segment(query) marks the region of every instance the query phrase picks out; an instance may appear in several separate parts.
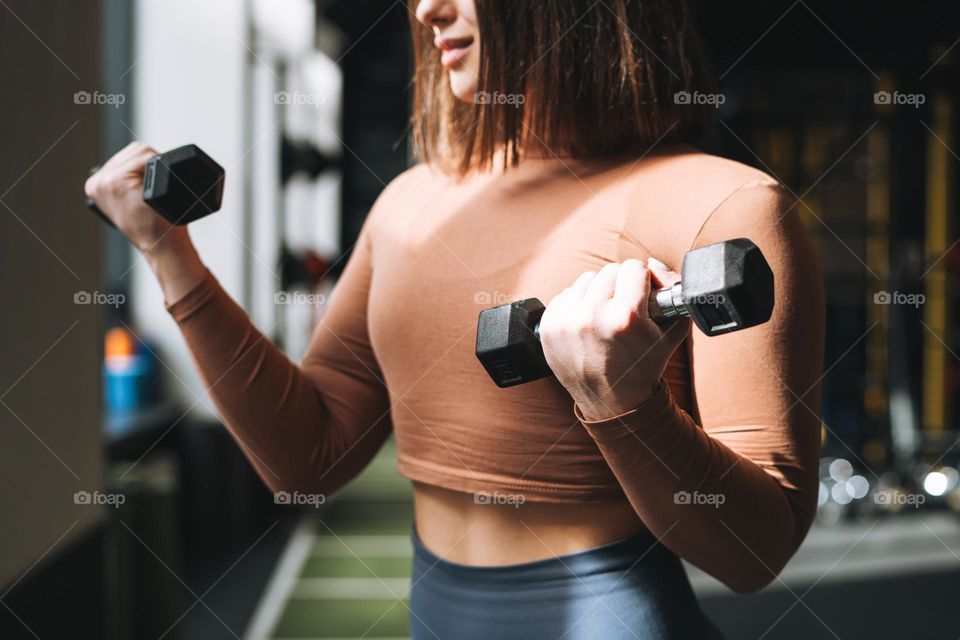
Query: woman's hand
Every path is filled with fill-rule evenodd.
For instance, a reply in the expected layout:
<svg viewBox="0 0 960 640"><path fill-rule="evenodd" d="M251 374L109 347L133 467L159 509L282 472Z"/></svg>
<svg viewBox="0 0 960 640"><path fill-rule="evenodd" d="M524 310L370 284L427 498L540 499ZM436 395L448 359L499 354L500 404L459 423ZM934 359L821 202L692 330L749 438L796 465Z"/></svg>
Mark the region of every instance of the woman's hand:
<svg viewBox="0 0 960 640"><path fill-rule="evenodd" d="M657 288L674 284L681 277L651 258L649 270L640 260L629 259L624 262L607 264L598 272L586 272L550 302L541 319L539 332L546 360L558 379L568 391L587 420L602 420L631 410L653 395L670 356L689 334L689 319L678 319L661 326L650 319L647 310L652 278Z"/></svg>
<svg viewBox="0 0 960 640"><path fill-rule="evenodd" d="M165 245L181 242L186 233L185 228L176 227L145 203L142 196L144 172L147 161L158 154L153 148L139 142L133 142L110 158L96 173L89 177L85 184L85 193L128 239L144 254Z"/></svg>
<svg viewBox="0 0 960 640"><path fill-rule="evenodd" d="M145 144L133 142L109 159L85 184L85 193L144 256L157 277L166 301L171 302L178 300L202 280L206 272L189 237L186 227L174 225L144 202L142 193L145 164L158 153Z"/></svg>

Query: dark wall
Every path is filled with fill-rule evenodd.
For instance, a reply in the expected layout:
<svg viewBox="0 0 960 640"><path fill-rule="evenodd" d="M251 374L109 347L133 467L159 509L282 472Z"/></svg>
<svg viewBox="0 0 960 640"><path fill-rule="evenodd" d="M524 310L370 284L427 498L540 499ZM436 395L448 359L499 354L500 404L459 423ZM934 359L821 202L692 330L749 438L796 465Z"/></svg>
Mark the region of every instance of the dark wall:
<svg viewBox="0 0 960 640"><path fill-rule="evenodd" d="M352 247L368 211L384 186L407 167L408 154L405 134L409 111L410 81L408 13L403 3L384 2L380 0L340 0L331 4L324 14L347 36L346 49L339 62L344 74L343 133L344 151L342 208L343 220L341 247Z"/></svg>
<svg viewBox="0 0 960 640"><path fill-rule="evenodd" d="M83 546L101 521L102 509L73 502L75 492L101 490L103 473L100 401L101 311L96 305L75 305L75 294L101 289L101 229L82 207L82 181L99 154L101 128L98 107L75 103L75 92L100 90L100 6L98 2L9 0L0 7L0 79L3 152L0 156L0 284L3 326L0 338L0 578L1 588L0 637L40 634L59 618L94 624L100 614L97 591L70 581L29 598L43 597L49 601L42 618L24 614L23 587L31 576L75 546ZM97 563L94 553L77 559L79 564Z"/></svg>

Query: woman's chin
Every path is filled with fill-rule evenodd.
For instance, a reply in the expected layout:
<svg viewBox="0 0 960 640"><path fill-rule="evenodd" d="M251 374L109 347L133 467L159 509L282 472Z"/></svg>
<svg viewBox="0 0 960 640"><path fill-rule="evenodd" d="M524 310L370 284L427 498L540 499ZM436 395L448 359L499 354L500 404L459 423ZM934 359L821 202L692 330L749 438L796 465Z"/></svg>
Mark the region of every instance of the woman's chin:
<svg viewBox="0 0 960 640"><path fill-rule="evenodd" d="M459 77L458 73L454 72L450 74L450 84L453 95L460 101L466 103L474 103L477 90L476 79Z"/></svg>

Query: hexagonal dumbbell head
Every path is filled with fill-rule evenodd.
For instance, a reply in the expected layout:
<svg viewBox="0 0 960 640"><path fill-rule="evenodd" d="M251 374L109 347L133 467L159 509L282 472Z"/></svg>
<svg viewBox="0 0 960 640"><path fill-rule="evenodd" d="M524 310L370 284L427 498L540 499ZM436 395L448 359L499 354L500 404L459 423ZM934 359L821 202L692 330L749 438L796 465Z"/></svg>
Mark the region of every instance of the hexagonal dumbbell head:
<svg viewBox="0 0 960 640"><path fill-rule="evenodd" d="M171 222L177 224L186 224L221 209L225 174L224 169L198 147L191 144L161 154L149 160L145 170L143 195L145 202Z"/></svg>
<svg viewBox="0 0 960 640"><path fill-rule="evenodd" d="M764 323L771 317L774 305L774 279L772 271L758 247L749 239L739 238L705 246L688 252L683 259L681 278L681 297L686 311L702 331L709 336L719 335Z"/></svg>
<svg viewBox="0 0 960 640"><path fill-rule="evenodd" d="M544 357L537 331L538 325L545 308L539 300L531 298L483 310L479 315L476 348L476 355L498 387L509 387L552 375Z"/></svg>

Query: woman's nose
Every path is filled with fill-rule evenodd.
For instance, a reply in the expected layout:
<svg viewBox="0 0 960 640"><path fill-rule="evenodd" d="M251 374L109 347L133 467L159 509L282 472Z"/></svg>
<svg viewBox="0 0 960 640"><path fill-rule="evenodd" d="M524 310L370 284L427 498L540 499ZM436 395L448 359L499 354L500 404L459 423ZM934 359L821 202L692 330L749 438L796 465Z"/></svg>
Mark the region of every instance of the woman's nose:
<svg viewBox="0 0 960 640"><path fill-rule="evenodd" d="M452 23L456 20L456 9L455 4L449 0L420 0L416 9L416 17L423 24L429 27L440 27L448 25Z"/></svg>

